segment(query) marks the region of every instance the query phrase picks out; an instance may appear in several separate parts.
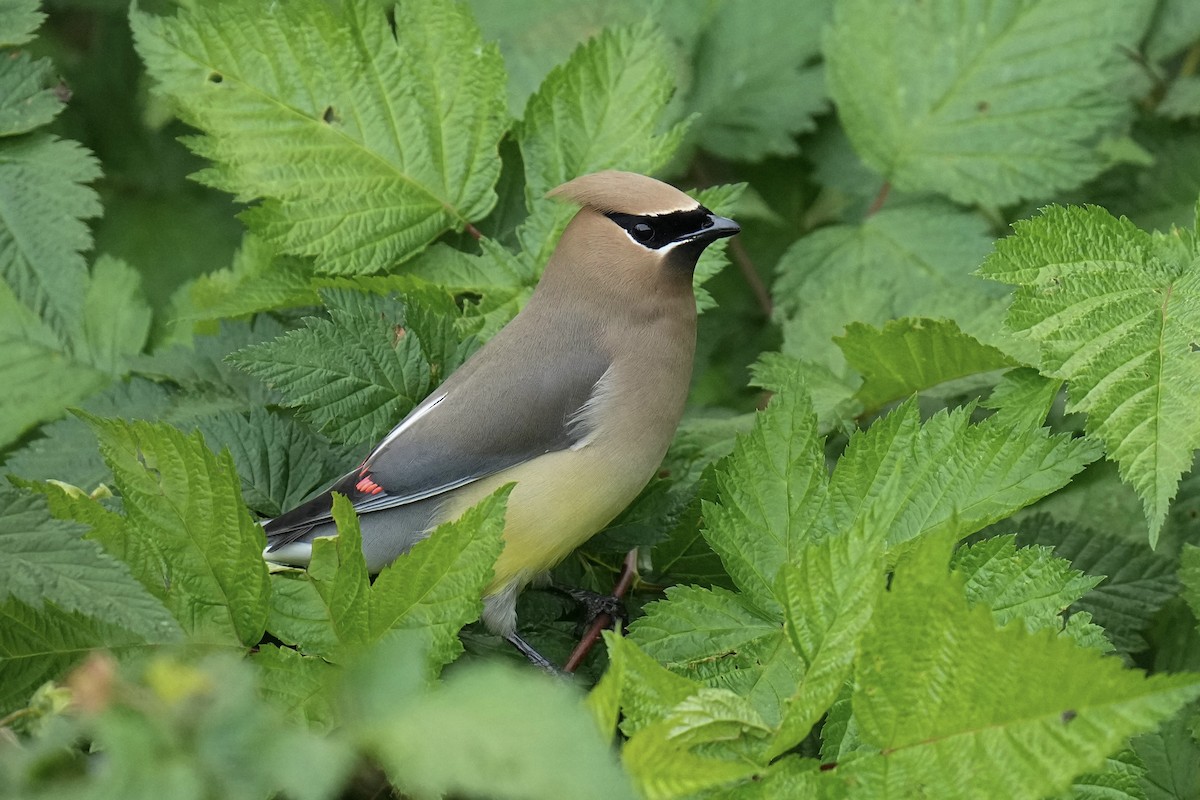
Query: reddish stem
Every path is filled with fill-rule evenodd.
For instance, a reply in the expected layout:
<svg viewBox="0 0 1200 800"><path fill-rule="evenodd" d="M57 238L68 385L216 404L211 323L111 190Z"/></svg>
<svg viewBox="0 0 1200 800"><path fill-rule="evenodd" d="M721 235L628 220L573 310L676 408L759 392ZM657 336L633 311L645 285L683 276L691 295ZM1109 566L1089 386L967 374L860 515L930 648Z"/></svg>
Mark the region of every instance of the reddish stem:
<svg viewBox="0 0 1200 800"><path fill-rule="evenodd" d="M609 613L600 613L595 619L586 633L571 654L563 668L565 673L574 673L581 664L600 637L601 632L613 624L614 620ZM612 591L612 596L619 599L625 595L631 587L636 574L637 564L637 549L635 548L626 555L621 574Z"/></svg>
<svg viewBox="0 0 1200 800"><path fill-rule="evenodd" d="M879 191L866 213L866 217L871 217L880 210L885 203L891 189L891 185L889 181L885 181Z"/></svg>

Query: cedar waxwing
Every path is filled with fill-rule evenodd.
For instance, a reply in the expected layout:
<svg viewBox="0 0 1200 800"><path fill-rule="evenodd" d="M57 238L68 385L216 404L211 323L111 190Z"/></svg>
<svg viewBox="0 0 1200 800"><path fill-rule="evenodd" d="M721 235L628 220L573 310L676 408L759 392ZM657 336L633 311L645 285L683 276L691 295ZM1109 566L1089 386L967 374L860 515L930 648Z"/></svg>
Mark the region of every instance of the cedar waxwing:
<svg viewBox="0 0 1200 800"><path fill-rule="evenodd" d="M508 501L503 550L485 596L484 623L533 658L530 648L515 636L515 602L520 590L613 520L639 493L657 471L683 413L691 376L696 336L696 311L692 283L696 261L709 243L740 231L733 221L716 215L676 188L634 173L607 171L579 177L548 193L582 207L566 228L532 296L520 313L402 420L357 467L316 498L264 524L268 544L263 556L271 562L307 566L315 538L335 535L331 491L347 495L359 515L368 570L377 573L443 522L454 518L505 484L516 482Z"/></svg>

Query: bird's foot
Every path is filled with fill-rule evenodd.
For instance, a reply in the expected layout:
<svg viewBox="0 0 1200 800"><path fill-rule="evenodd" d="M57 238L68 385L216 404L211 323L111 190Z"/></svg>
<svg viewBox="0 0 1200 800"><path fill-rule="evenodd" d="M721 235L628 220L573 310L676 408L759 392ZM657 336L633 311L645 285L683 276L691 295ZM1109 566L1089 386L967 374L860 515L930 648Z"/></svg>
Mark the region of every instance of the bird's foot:
<svg viewBox="0 0 1200 800"><path fill-rule="evenodd" d="M562 586L555 584L552 588L571 597L582 606L584 613L584 619L581 626L584 630L603 615L607 615L612 621L611 625L615 626L619 624L623 627L625 621L629 619L628 611L622 599L610 594L604 594L580 588Z"/></svg>

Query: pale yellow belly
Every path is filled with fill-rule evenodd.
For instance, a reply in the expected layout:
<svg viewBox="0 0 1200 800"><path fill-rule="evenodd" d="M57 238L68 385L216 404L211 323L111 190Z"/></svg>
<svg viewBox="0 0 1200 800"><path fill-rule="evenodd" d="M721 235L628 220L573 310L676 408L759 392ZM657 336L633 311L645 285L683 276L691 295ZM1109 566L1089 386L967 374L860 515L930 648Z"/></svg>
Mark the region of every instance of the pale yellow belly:
<svg viewBox="0 0 1200 800"><path fill-rule="evenodd" d="M633 500L648 481L657 465L631 464L628 458L617 458L600 450L586 447L578 451L561 451L549 454L476 482L456 491L451 505L445 508L445 518L454 518L502 486L512 482L517 483L509 498L504 532L505 547L495 567L495 578L484 594L494 594L514 582L524 584L536 575L551 568L611 521Z"/></svg>

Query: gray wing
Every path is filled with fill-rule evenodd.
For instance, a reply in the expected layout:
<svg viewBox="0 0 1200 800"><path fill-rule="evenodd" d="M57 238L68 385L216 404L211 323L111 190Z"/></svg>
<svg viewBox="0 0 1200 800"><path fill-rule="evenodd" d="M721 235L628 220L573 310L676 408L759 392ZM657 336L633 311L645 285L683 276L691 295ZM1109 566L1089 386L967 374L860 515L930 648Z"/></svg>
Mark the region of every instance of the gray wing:
<svg viewBox="0 0 1200 800"><path fill-rule="evenodd" d="M376 511L429 498L545 454L574 446L590 433L583 411L611 362L592 339L573 329L554 339L543 336L524 336L522 326L509 325L396 426L358 468L335 483L331 490L346 494L360 513ZM328 492L264 524L272 549L299 538L314 525L331 519L332 499Z"/></svg>

